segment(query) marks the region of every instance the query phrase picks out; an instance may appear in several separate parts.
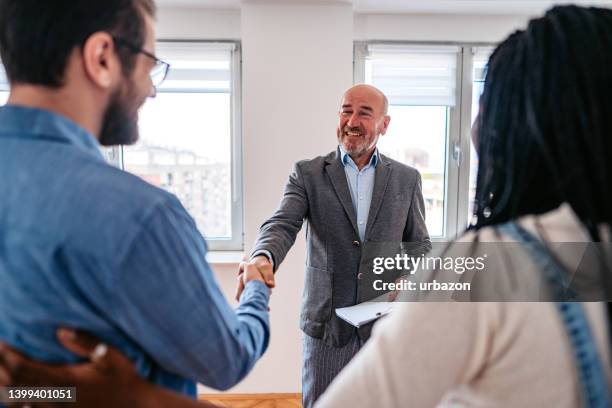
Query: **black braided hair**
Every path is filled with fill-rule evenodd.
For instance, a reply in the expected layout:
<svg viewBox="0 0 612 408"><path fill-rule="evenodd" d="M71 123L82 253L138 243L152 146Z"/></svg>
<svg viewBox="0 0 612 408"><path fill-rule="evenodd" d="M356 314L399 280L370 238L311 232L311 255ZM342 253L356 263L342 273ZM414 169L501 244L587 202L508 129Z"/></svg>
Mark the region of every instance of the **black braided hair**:
<svg viewBox="0 0 612 408"><path fill-rule="evenodd" d="M600 241L597 224L612 224L612 10L571 6L559 6L551 9L541 18L531 20L527 28L512 34L497 47L489 60L477 128L477 145L479 161L474 212L476 229L514 219L523 215L539 214L552 210L564 202L568 202L589 231L594 241Z"/></svg>

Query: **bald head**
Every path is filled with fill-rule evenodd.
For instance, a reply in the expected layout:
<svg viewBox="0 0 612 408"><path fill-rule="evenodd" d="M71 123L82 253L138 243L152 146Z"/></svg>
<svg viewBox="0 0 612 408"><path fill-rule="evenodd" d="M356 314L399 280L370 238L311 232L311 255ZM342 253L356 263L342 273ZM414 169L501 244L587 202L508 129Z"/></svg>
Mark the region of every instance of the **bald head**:
<svg viewBox="0 0 612 408"><path fill-rule="evenodd" d="M355 162L360 169L365 165L375 150L379 137L385 134L391 118L387 114L388 104L386 96L378 89L370 85L361 84L352 87L344 93L341 104L337 134L339 143Z"/></svg>
<svg viewBox="0 0 612 408"><path fill-rule="evenodd" d="M380 112L385 116L388 112L388 99L384 93L380 90L372 85L364 84L358 84L348 89L343 95L343 99L346 99L347 95L357 95L368 98L373 101L378 101L380 110Z"/></svg>

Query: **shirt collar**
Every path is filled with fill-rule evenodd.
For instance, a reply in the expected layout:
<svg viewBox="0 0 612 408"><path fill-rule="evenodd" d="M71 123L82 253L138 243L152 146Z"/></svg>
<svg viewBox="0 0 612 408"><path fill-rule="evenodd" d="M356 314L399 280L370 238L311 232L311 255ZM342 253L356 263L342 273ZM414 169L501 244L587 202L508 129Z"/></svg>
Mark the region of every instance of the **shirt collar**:
<svg viewBox="0 0 612 408"><path fill-rule="evenodd" d="M349 165L357 169L357 167L353 160L349 155L343 148L342 145L339 145L341 156L341 162L343 166ZM370 159L369 163L364 167L364 169L371 166L375 168L377 166L379 159L379 155L377 147Z"/></svg>
<svg viewBox="0 0 612 408"><path fill-rule="evenodd" d="M35 139L43 139L50 140L62 143L68 143L99 158L103 158L98 141L93 135L66 117L47 110L15 105L7 105L0 108L0 138L5 136L18 134L21 137Z"/></svg>

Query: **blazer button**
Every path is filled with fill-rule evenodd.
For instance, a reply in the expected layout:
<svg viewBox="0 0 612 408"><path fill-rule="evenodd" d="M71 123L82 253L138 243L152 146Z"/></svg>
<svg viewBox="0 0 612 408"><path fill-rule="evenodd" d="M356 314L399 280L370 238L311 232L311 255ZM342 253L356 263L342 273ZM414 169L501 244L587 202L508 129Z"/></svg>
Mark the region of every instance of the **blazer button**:
<svg viewBox="0 0 612 408"><path fill-rule="evenodd" d="M358 273L357 278L359 280L361 280L363 277L363 273L359 272L361 273Z"/></svg>
<svg viewBox="0 0 612 408"><path fill-rule="evenodd" d="M356 247L359 247L360 246L360 242L356 240L352 242L352 245Z"/></svg>

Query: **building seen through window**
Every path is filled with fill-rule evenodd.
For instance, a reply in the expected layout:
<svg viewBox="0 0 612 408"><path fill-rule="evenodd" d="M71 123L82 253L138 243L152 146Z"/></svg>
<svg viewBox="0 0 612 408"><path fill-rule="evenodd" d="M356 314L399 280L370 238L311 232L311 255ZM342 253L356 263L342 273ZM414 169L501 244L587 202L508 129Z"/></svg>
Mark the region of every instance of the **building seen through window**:
<svg viewBox="0 0 612 408"><path fill-rule="evenodd" d="M157 55L171 65L168 77L158 89L156 97L148 100L140 110L139 119L140 139L135 145L123 147L122 163L123 168L150 183L175 194L194 219L212 249L241 249L241 203L234 195L237 190L236 181L232 176L235 166L233 153L240 138L233 135L236 130L234 122L236 101L233 80L235 72L232 63L235 44L177 43L168 42L157 44Z"/></svg>
<svg viewBox="0 0 612 408"><path fill-rule="evenodd" d="M135 145L124 148L123 162L125 170L156 186L175 194L194 219L199 228L208 238L231 238L232 179L231 175L230 99L228 94L202 93L159 93L156 98L148 101L140 112L140 121L141 140Z"/></svg>

